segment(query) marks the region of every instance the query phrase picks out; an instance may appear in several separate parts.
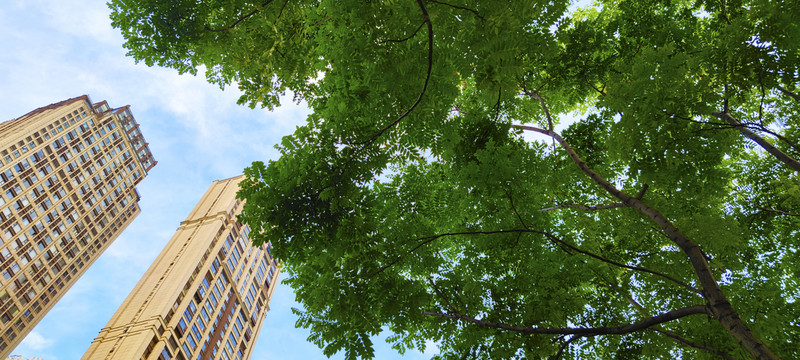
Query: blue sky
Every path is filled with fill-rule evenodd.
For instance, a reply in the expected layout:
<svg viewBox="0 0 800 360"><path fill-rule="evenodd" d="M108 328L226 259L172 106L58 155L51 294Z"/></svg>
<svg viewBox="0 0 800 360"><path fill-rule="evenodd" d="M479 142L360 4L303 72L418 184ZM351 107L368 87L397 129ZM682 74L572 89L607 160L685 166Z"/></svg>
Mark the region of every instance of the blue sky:
<svg viewBox="0 0 800 360"><path fill-rule="evenodd" d="M304 121L309 109L286 100L285 105L272 112L239 106L235 103L240 94L235 88L222 90L205 82L204 77L180 76L173 70L147 67L125 56L121 36L111 26L104 0L2 0L0 6L0 122L20 116L38 107L87 93L94 101L108 100L110 106L117 107L129 104L158 163L139 187L142 213L66 294L12 354L40 357L45 360L79 359L124 299L213 180L237 176L251 161L273 159L278 155L273 145ZM282 285L277 288L252 359L324 359L323 351L306 341L308 331L294 328L295 318L290 309L297 306L290 288ZM401 356L380 340L376 340L378 359L425 359L433 355L414 352Z"/></svg>

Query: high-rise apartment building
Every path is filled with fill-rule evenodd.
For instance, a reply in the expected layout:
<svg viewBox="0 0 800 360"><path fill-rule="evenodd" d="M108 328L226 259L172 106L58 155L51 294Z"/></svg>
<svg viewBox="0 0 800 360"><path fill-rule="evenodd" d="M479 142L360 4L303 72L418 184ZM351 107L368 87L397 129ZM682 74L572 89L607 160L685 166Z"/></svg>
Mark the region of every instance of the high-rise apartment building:
<svg viewBox="0 0 800 360"><path fill-rule="evenodd" d="M5 358L99 256L139 213L137 185L156 163L128 107L110 108L106 101L92 103L89 97L85 95L36 109L18 118L0 123L0 358Z"/></svg>
<svg viewBox="0 0 800 360"><path fill-rule="evenodd" d="M279 271L278 262L271 257L271 244L253 247L248 239L249 228L237 222L236 217L242 211L243 202L234 197L244 176L214 182L173 236L86 352L82 359L99 359L198 360L213 359L238 360L249 359L276 285Z"/></svg>

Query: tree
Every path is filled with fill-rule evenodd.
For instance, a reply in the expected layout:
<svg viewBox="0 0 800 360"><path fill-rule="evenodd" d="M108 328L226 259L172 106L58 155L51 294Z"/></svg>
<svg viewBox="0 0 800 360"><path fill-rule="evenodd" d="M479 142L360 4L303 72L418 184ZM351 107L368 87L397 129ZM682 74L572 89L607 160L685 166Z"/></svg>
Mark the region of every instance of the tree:
<svg viewBox="0 0 800 360"><path fill-rule="evenodd" d="M344 350L348 358L373 357L370 336L387 330L396 349L423 348L426 340L437 341L442 358L799 358L800 354L798 229L800 224L799 139L800 7L788 1L747 0L697 1L601 1L581 7L564 1L366 1L112 0L113 25L121 30L134 59L193 73L204 66L209 81L222 85L237 84L244 94L239 103L272 108L287 89L313 109L305 125L276 145L283 155L275 161L252 163L239 196L247 200L242 220L254 228L254 244L272 240L300 304L298 325L311 329L311 339L329 355Z"/></svg>

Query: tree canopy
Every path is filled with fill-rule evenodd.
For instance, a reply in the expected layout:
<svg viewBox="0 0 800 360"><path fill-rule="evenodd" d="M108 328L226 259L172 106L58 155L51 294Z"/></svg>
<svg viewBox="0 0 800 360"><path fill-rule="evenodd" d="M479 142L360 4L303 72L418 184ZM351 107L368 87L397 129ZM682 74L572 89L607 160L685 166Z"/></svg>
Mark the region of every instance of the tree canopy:
<svg viewBox="0 0 800 360"><path fill-rule="evenodd" d="M800 243L800 126L800 6L793 0L599 0L591 4L533 0L321 0L111 0L113 25L123 33L129 54L138 61L193 73L203 68L210 83L238 86L243 92L239 103L273 108L287 90L313 110L306 123L277 145L282 157L248 167L240 196L247 200L242 220L252 226L254 244L271 240L300 304L297 325L311 329L311 339L329 355L343 350L348 358L372 358L372 336L386 330L396 350L423 349L429 340L437 343L441 359L481 358L763 359L800 358Z"/></svg>

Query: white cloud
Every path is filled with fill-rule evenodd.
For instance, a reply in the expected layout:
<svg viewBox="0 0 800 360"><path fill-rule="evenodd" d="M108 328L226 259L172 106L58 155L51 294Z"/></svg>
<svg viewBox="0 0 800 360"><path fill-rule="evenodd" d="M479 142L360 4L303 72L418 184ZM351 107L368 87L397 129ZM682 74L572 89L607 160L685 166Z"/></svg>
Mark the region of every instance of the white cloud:
<svg viewBox="0 0 800 360"><path fill-rule="evenodd" d="M30 348L34 350L43 350L49 347L53 344L53 340L46 338L36 331L31 331L21 344Z"/></svg>

